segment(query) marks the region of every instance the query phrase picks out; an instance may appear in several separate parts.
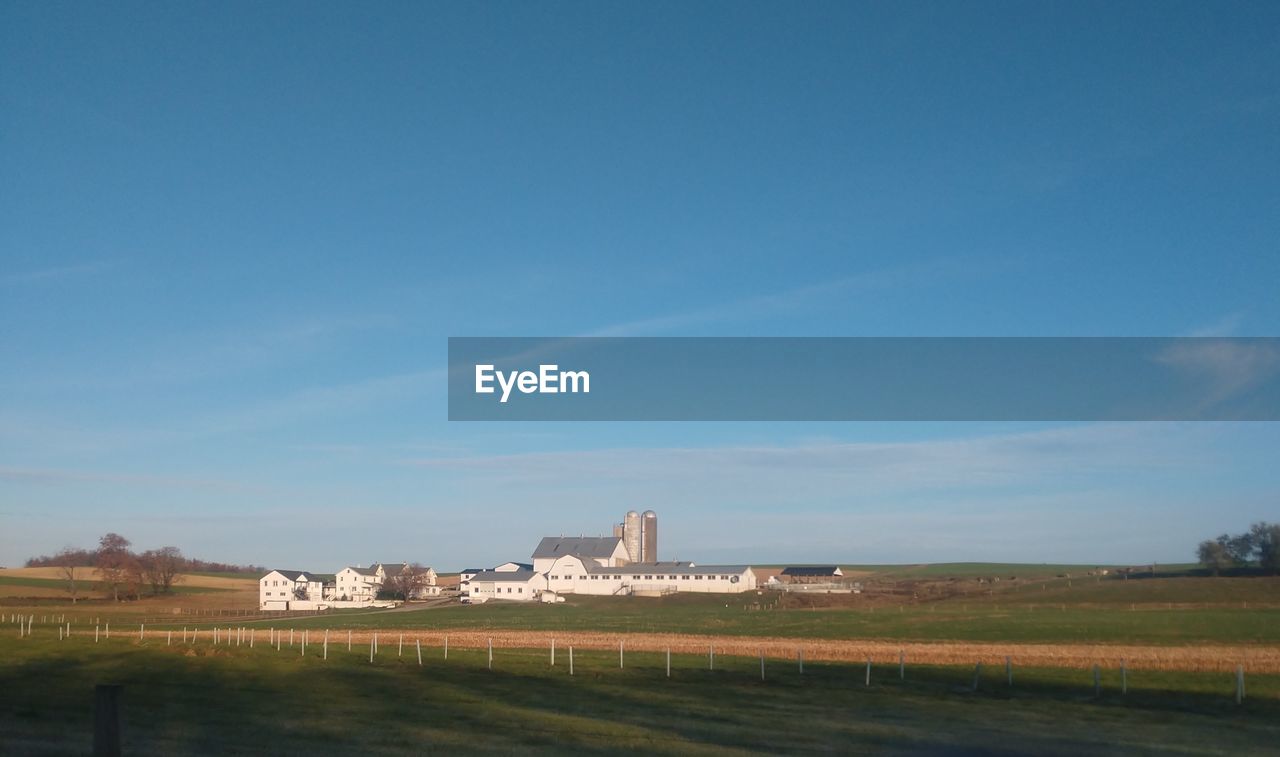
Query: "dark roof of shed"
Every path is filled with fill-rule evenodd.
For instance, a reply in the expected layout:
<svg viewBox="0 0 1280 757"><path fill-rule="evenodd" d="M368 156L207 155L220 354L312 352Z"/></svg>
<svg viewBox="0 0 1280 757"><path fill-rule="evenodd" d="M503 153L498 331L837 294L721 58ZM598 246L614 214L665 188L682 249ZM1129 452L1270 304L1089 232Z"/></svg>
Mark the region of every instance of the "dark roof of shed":
<svg viewBox="0 0 1280 757"><path fill-rule="evenodd" d="M785 568L781 572L782 575L795 576L836 576L837 566L790 566Z"/></svg>

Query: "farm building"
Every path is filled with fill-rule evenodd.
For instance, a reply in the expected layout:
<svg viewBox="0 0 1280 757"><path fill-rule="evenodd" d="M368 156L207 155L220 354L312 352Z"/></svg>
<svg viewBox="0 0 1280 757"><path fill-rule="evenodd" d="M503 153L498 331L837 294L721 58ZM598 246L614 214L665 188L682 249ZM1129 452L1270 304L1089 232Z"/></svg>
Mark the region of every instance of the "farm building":
<svg viewBox="0 0 1280 757"><path fill-rule="evenodd" d="M755 573L746 565L701 566L691 562L631 562L622 537L545 537L534 549L532 570L525 564L514 570L495 570L476 573L469 580L470 602L483 602L495 599L525 601L544 599L544 595L580 594L610 596L655 596L679 592L738 593L756 589Z"/></svg>
<svg viewBox="0 0 1280 757"><path fill-rule="evenodd" d="M322 600L324 595L325 579L323 575L304 571L282 570L272 570L259 580L260 600L260 610L314 609L313 604Z"/></svg>
<svg viewBox="0 0 1280 757"><path fill-rule="evenodd" d="M405 563L375 564L369 567L347 566L331 577L303 571L272 571L260 579L260 610L324 609L330 607L348 607L369 605L374 602L386 583L403 573L408 567ZM428 567L418 577L417 584L410 598L415 599L438 596L441 592L436 571Z"/></svg>
<svg viewBox="0 0 1280 757"><path fill-rule="evenodd" d="M780 571L781 581L787 583L829 583L834 582L843 577L843 573L838 566L789 566Z"/></svg>

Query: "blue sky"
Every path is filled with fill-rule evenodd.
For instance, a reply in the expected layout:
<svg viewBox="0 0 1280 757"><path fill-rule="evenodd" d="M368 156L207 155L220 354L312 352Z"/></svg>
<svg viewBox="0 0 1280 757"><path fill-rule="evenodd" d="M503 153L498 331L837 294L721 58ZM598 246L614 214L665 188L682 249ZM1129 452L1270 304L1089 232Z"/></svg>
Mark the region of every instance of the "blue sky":
<svg viewBox="0 0 1280 757"><path fill-rule="evenodd" d="M448 569L526 556L541 534L604 532L627 508L659 510L664 559L930 561L958 559L1134 561L1189 559L1197 540L1280 514L1274 424L448 424L443 370L448 335L1275 335L1280 332L1280 9L1273 3L539 4L5 4L0 7L0 407L0 565L118 530L143 547L174 544L206 558L325 570L370 560L421 560Z"/></svg>

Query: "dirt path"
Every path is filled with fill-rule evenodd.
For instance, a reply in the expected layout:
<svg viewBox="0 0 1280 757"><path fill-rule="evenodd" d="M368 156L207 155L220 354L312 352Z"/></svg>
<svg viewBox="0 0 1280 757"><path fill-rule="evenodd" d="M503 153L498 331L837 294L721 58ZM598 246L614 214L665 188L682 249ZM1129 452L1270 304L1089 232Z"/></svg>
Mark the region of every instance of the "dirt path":
<svg viewBox="0 0 1280 757"><path fill-rule="evenodd" d="M1122 661L1133 670L1232 671L1240 664L1250 673L1280 673L1280 647L1228 645L1174 646L944 642L937 643L640 633L457 630L443 631L378 629L380 647L397 644L401 633L407 643L419 639L425 647L441 648L447 635L450 649L481 649L492 639L495 648L522 649L548 648L553 638L559 649L617 650L620 640L628 651L662 652L669 648L677 654L707 654L713 645L717 655L757 656L762 652L767 658L794 660L802 649L806 661L865 662L869 657L878 664L895 664L901 651L908 663L925 664L1003 665L1006 655L1018 666L1077 668L1099 665L1116 669ZM352 643L368 645L375 630L352 630ZM336 629L330 632L330 642L346 644L347 629ZM324 632L310 629L310 644L320 643ZM265 643L268 630L258 625L256 640ZM200 644L210 643L210 630L201 631ZM164 631L148 632L148 638L164 638ZM297 630L294 639L300 643L302 631ZM282 623L278 628L288 631L288 626Z"/></svg>

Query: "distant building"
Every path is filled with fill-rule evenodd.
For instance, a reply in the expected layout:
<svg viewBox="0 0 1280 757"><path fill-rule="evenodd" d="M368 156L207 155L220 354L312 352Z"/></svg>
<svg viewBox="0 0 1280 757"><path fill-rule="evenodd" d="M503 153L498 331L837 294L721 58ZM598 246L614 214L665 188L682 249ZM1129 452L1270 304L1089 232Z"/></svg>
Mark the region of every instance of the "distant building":
<svg viewBox="0 0 1280 757"><path fill-rule="evenodd" d="M608 537L544 537L533 551L533 564L508 563L493 570L473 573L468 580L469 602L483 602L494 600L532 601L553 595L582 594L604 596L655 596L679 592L722 593L740 593L757 588L755 573L746 565L701 566L690 562L632 562L623 536Z"/></svg>
<svg viewBox="0 0 1280 757"><path fill-rule="evenodd" d="M323 575L304 571L282 570L272 570L259 579L260 600L259 604L261 610L288 610L300 604L307 604L306 609L313 609L310 605L323 599L325 583Z"/></svg>
<svg viewBox="0 0 1280 757"><path fill-rule="evenodd" d="M838 566L790 566L783 569L780 574L782 582L791 583L833 583L844 576Z"/></svg>

